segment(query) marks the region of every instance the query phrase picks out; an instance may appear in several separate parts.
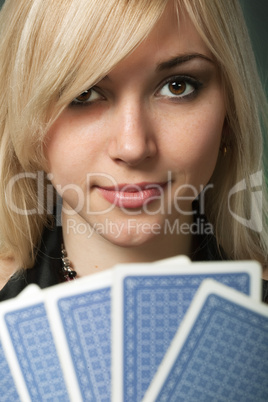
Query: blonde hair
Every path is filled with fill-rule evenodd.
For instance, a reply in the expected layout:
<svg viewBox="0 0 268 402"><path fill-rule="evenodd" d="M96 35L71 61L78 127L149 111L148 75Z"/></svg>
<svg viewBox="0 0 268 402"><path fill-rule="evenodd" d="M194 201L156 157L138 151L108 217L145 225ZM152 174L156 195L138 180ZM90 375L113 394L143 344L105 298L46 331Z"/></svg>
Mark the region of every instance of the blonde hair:
<svg viewBox="0 0 268 402"><path fill-rule="evenodd" d="M2 68L0 78L0 161L1 191L0 219L1 223L0 242L0 253L3 258L15 258L23 268L32 267L44 226L49 221L45 210L43 214L34 213L38 207L36 181L28 179L38 171L47 168L43 150L46 133L64 108L79 94L99 81L121 60L136 48L150 32L162 14L169 0L98 0L45 0L7 0L0 14L0 58ZM226 96L227 112L225 136L229 148L226 158L220 157L211 181L214 185L214 191L207 201L207 216L216 229L216 236L228 257L236 259L256 259L265 264L267 260L267 234L266 221L261 233L251 230L237 222L228 212L228 191L243 178L249 186L251 175L261 169L262 142L260 116L266 116L264 108L266 103L257 74L253 54L241 11L236 1L216 0L175 0L179 16L183 10L188 14L217 61L221 72ZM232 200L239 215L249 217L251 191L233 194ZM19 209L34 212L26 214L16 213L9 205L16 205ZM263 201L263 211L267 211L267 196ZM24 172L29 172L29 177L23 180Z"/></svg>

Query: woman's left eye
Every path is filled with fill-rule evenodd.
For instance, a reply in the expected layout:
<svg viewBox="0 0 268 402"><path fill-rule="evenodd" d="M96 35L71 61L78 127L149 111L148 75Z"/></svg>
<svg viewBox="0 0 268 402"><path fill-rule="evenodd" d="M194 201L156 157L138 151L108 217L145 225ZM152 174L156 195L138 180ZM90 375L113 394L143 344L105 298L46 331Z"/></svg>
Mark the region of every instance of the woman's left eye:
<svg viewBox="0 0 268 402"><path fill-rule="evenodd" d="M191 95L194 95L201 86L202 84L198 81L189 77L175 77L166 82L161 88L158 92L158 95L171 98L178 98L180 99L185 98Z"/></svg>

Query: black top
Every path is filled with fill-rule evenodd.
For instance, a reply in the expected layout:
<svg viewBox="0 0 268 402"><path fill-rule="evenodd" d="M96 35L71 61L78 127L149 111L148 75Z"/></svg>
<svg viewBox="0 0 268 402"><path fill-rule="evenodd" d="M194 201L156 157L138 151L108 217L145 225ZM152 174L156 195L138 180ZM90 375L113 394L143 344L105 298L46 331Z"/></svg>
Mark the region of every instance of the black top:
<svg viewBox="0 0 268 402"><path fill-rule="evenodd" d="M37 284L39 287L44 288L63 282L61 254L62 231L62 227L56 227L52 229L45 228L42 238L41 244L39 249L34 267L15 275L11 278L0 292L0 301L6 300L15 297L25 288L30 284ZM190 257L194 261L217 261L226 259L223 252L220 253L217 246L215 237L212 235L194 235L194 254ZM268 281L263 281L263 301L268 303Z"/></svg>

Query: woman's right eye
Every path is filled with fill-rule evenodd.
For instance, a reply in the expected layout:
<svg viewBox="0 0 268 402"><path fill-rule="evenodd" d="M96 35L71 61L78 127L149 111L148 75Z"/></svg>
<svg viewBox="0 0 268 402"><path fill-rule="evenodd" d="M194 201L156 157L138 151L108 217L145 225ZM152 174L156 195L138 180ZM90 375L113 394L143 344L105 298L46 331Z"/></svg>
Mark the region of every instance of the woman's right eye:
<svg viewBox="0 0 268 402"><path fill-rule="evenodd" d="M97 91L92 88L83 92L78 96L71 102L71 105L84 105L89 104L95 101L103 98Z"/></svg>

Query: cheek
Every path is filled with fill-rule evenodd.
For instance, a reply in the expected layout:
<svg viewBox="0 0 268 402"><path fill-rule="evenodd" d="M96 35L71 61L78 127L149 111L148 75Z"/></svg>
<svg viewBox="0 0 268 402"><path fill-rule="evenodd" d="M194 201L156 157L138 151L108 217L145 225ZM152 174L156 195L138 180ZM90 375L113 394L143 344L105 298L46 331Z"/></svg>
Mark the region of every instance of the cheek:
<svg viewBox="0 0 268 402"><path fill-rule="evenodd" d="M98 140L99 136L96 136L96 132L97 128L92 127L89 133L88 124L82 119L73 119L62 115L54 124L49 131L46 140L46 145L45 152L48 163L48 169L53 175L56 182L60 181L64 184L71 182L75 183L79 180L83 181L83 179L86 175L86 169L90 169L94 163L94 159L98 153Z"/></svg>
<svg viewBox="0 0 268 402"><path fill-rule="evenodd" d="M216 164L220 145L225 117L225 110L224 105L220 103L218 108L206 107L197 109L196 112L185 114L183 115L169 126L169 132L165 132L163 147L168 155L171 164L177 169L184 172L189 178L189 175L206 182L212 174Z"/></svg>
<svg viewBox="0 0 268 402"><path fill-rule="evenodd" d="M197 164L201 167L215 165L217 158L219 150L222 134L224 120L223 118L218 120L212 119L201 119L200 121L196 121L196 124L192 125L189 129L188 134L191 139L185 145L189 159L189 163Z"/></svg>
<svg viewBox="0 0 268 402"><path fill-rule="evenodd" d="M56 183L60 181L63 185L67 183L67 178L70 179L70 173L72 177L72 172L77 169L77 161L79 160L79 156L76 151L68 134L69 128L62 126L60 127L56 125L49 131L46 143L46 157L47 157L49 173L53 173L54 180Z"/></svg>

